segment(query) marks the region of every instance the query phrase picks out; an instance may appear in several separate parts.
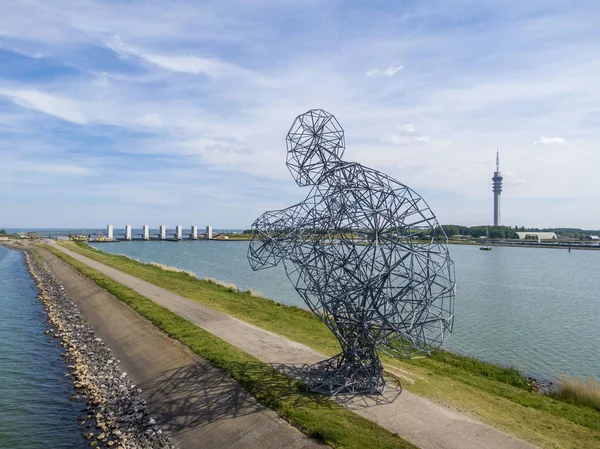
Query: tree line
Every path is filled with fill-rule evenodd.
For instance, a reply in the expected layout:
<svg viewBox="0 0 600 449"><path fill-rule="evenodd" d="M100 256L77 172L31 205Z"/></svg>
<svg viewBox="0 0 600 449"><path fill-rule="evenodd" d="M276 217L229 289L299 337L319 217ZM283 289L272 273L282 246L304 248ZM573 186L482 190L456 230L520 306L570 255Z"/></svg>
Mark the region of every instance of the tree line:
<svg viewBox="0 0 600 449"><path fill-rule="evenodd" d="M442 237L441 228L449 238L460 235L472 238L476 238L489 236L490 239L510 239L514 238L516 232L555 232L557 236L578 239L583 239L592 235L600 235L600 230L585 230L577 228L527 228L523 226L487 226L483 225L475 226L451 225L443 225L434 230L433 237L436 238ZM432 233L426 230L416 230L424 237L431 237ZM320 234L327 233L327 230L313 229L313 234ZM245 229L242 234L253 234L253 229ZM368 229L360 232L369 233ZM289 233L293 230L289 228ZM349 228L348 232L353 232ZM285 229L280 231L285 233Z"/></svg>
<svg viewBox="0 0 600 449"><path fill-rule="evenodd" d="M476 238L488 236L493 239L502 239L513 238L516 232L530 231L523 226L517 226L513 227L509 226L477 226L447 225L443 225L442 227L448 237L452 237L457 235L461 235Z"/></svg>

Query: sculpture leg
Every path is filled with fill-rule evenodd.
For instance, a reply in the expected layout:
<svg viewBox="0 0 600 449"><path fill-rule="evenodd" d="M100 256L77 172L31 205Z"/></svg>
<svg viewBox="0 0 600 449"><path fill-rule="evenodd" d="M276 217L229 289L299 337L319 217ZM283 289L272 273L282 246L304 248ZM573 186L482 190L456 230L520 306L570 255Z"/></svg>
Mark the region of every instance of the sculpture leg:
<svg viewBox="0 0 600 449"><path fill-rule="evenodd" d="M343 352L331 358L312 365L303 366L301 377L308 390L328 395L347 394L383 394L386 386L383 376L383 366L371 342L361 338L355 338L345 343L342 339Z"/></svg>

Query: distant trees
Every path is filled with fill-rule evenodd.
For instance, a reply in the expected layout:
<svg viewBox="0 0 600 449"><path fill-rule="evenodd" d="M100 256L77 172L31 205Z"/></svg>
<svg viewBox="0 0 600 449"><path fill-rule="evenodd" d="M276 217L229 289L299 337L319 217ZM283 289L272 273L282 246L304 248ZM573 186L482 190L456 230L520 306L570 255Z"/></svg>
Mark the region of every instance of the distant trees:
<svg viewBox="0 0 600 449"><path fill-rule="evenodd" d="M584 230L576 228L526 228L523 226L483 226L485 225L469 227L458 225L443 225L442 227L449 238L458 235L462 235L473 238L485 237L488 234L490 239L507 239L514 238L515 232L555 232L557 236L575 239L583 239L593 235L600 235L600 230ZM527 238L531 238L537 239L536 236Z"/></svg>
<svg viewBox="0 0 600 449"><path fill-rule="evenodd" d="M432 233L430 229L411 229L410 233L412 238L421 239L443 239L442 229L448 238L459 235L473 238L477 238L489 236L490 239L510 239L514 238L516 232L555 232L557 236L575 239L582 239L589 238L590 235L600 235L600 230L584 230L576 228L526 228L523 226L487 226L483 225L477 226L467 226L450 224L435 228ZM366 230L351 229L349 228L345 230L339 229L338 232L359 235L367 238L371 233ZM306 234L321 235L327 232L324 228L305 229ZM242 232L245 234L253 234L253 229L247 229ZM281 232L285 234L292 231L292 229L282 229ZM0 230L0 235L5 231Z"/></svg>
<svg viewBox="0 0 600 449"><path fill-rule="evenodd" d="M448 237L451 237L455 235L471 235L470 232L471 232L471 228L465 226L457 225L443 225L442 227Z"/></svg>
<svg viewBox="0 0 600 449"><path fill-rule="evenodd" d="M6 235L6 231L4 229L0 229L0 235Z"/></svg>
<svg viewBox="0 0 600 449"><path fill-rule="evenodd" d="M462 235L476 238L488 236L492 239L498 239L513 238L517 227L513 228L510 226L475 226L471 227L456 225L443 225L442 227L449 238L458 235Z"/></svg>

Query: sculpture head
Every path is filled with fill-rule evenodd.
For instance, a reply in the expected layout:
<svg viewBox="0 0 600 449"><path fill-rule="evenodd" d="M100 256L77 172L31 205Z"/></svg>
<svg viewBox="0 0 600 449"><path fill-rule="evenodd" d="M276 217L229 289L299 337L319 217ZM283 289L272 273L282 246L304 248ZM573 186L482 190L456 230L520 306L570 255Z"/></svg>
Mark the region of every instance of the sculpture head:
<svg viewBox="0 0 600 449"><path fill-rule="evenodd" d="M286 165L299 186L305 186L318 184L323 174L329 169L340 162L345 148L344 131L334 116L320 109L312 109L298 116L293 123L286 137L287 154Z"/></svg>

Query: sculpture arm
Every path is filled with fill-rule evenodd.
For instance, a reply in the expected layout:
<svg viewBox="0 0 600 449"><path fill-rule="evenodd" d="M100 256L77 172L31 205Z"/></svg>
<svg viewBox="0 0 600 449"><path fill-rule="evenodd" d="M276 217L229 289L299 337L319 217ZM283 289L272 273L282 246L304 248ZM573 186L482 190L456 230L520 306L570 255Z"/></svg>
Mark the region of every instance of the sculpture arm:
<svg viewBox="0 0 600 449"><path fill-rule="evenodd" d="M255 271L276 266L293 251L295 241L299 232L302 219L302 214L304 207L304 203L299 204L279 211L269 211L260 216L252 225L253 237L248 250L248 259L252 269Z"/></svg>

